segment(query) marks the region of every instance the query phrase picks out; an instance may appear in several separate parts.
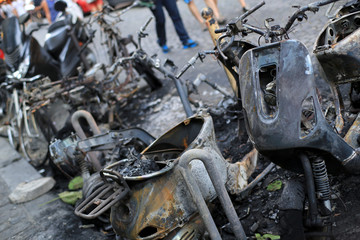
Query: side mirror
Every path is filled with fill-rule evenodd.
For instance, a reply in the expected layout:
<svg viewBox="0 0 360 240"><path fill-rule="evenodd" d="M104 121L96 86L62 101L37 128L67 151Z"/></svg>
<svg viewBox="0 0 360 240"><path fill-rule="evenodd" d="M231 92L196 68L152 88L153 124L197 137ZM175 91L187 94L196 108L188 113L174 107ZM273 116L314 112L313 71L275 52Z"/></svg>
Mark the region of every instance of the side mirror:
<svg viewBox="0 0 360 240"><path fill-rule="evenodd" d="M67 6L67 3L63 0L57 0L54 5L55 10L60 12L64 12Z"/></svg>

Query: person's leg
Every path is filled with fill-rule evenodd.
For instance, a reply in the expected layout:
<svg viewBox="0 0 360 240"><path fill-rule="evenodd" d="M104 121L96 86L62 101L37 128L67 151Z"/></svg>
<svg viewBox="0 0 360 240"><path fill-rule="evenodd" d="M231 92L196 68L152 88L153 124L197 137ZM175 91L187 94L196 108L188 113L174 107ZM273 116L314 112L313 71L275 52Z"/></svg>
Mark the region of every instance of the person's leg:
<svg viewBox="0 0 360 240"><path fill-rule="evenodd" d="M191 1L185 1L187 4L190 11L197 21L201 24L203 24L204 21L200 14L200 13L197 7L194 2L194 0L189 0Z"/></svg>
<svg viewBox="0 0 360 240"><path fill-rule="evenodd" d="M247 8L245 0L239 0L240 3L242 7L245 12L247 11Z"/></svg>
<svg viewBox="0 0 360 240"><path fill-rule="evenodd" d="M214 15L215 19L218 19L222 18L219 12L219 10L215 1L213 0L204 0L205 4L213 10Z"/></svg>
<svg viewBox="0 0 360 240"><path fill-rule="evenodd" d="M167 11L168 11L169 15L172 20L176 31L183 45L185 45L189 39L189 36L185 28L183 23L178 9L176 4L176 0L163 0L163 4Z"/></svg>
<svg viewBox="0 0 360 240"><path fill-rule="evenodd" d="M162 46L166 45L166 39L165 20L165 16L162 7L163 7L162 2L162 0L159 0L155 1L155 9L151 9L155 17L156 25L156 29L158 40L159 45Z"/></svg>
<svg viewBox="0 0 360 240"><path fill-rule="evenodd" d="M46 0L42 0L40 6L41 6L40 9L43 9L47 20L48 20L49 25L50 24L52 23L51 18L50 11L47 3Z"/></svg>

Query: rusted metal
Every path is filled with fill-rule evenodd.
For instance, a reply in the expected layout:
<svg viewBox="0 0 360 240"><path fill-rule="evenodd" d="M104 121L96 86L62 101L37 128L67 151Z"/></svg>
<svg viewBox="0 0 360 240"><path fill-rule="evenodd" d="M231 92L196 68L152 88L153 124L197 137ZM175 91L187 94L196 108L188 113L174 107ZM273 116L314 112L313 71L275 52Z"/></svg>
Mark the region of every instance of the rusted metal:
<svg viewBox="0 0 360 240"><path fill-rule="evenodd" d="M92 131L94 135L97 135L101 133L94 119L90 113L84 110L78 110L72 115L71 120L74 129L77 134L80 138L81 139L85 139L86 135L80 124L79 119L82 118L86 120ZM87 155L89 158L93 166L96 171L99 171L102 167L98 159L97 153L93 152L89 152Z"/></svg>
<svg viewBox="0 0 360 240"><path fill-rule="evenodd" d="M156 139L141 128L131 128L129 129L113 131L110 131L106 133L100 134L78 141L77 145L77 149L83 152L98 151L109 150L113 149L117 145L136 140L140 141L145 147L152 143Z"/></svg>
<svg viewBox="0 0 360 240"><path fill-rule="evenodd" d="M294 39L282 42L275 43L249 50L244 54L240 62L240 86L248 133L259 152L269 157L277 164L285 168L295 171L302 171L302 167L299 161L296 161L297 149L304 149L328 152L333 157L327 159L329 169L338 172L341 165L347 170L353 173L360 171L360 161L359 154L336 133L327 122L323 115L316 90L310 55L304 45ZM313 110L312 115L314 116L312 126L307 132L303 132L302 120L304 100L310 100ZM265 100L263 87L269 81L276 81L276 106L270 106ZM270 65L275 72L275 77L265 74Z"/></svg>
<svg viewBox="0 0 360 240"><path fill-rule="evenodd" d="M225 186L243 187L243 184L226 184L231 181L244 183L254 166L255 158L249 158L245 164L233 167L241 175L236 178L228 172L231 165L222 157L216 145L215 136L211 118L206 112L185 120L156 140L142 152L142 161L153 160L164 165L161 167L172 166L169 170L165 171L158 175L146 178L141 181L132 181L129 177L124 177L128 182L132 193L126 198L114 205L111 209L111 221L113 228L117 234L124 238L131 239L168 239L181 229L183 225L199 214L199 207L195 198L201 198L207 202L213 200L218 194L229 217L235 227L235 232L239 234L239 223L231 202L225 190ZM188 165L184 163L188 161L183 159L183 164L179 164L182 158L189 159L194 151L205 152L210 160L210 178L203 163L198 160L191 161ZM186 184L188 174L197 183L189 187L196 186L197 190L190 195L188 184ZM201 214L202 222L212 220L210 215L205 216ZM217 231L212 228L206 227L209 232ZM158 159L160 153L162 158ZM215 170L215 175L211 176ZM250 170L245 169L248 166Z"/></svg>
<svg viewBox="0 0 360 240"><path fill-rule="evenodd" d="M98 217L105 212L122 199L128 194L130 190L127 184L124 180L121 175L105 170L100 171L100 175L103 180L106 183L100 186L94 191L81 203L76 207L75 212L76 215L85 219L93 219ZM111 181L107 180L107 178L111 178Z"/></svg>
<svg viewBox="0 0 360 240"><path fill-rule="evenodd" d="M216 46L217 39L222 35L220 34L216 34L214 30L219 29L219 26L213 15L213 11L211 8L207 7L202 10L202 16L204 19L212 40L215 46ZM233 90L235 95L239 94L238 93L238 88L236 83L237 83L236 79L229 69L224 65L224 69L230 83L231 87Z"/></svg>
<svg viewBox="0 0 360 240"><path fill-rule="evenodd" d="M359 43L360 39L360 12L358 11L331 20L322 30L316 41L314 48L314 54L318 59L323 69L328 80L333 83L338 84L359 81L360 79L360 72L359 68L360 62L360 47Z"/></svg>
<svg viewBox="0 0 360 240"><path fill-rule="evenodd" d="M80 171L79 164L75 155L73 150L69 150L69 147L73 149L74 149L79 139L77 138L75 134L73 134L61 140L57 139L55 139L50 143L49 148L50 157L55 166L65 175L70 178L72 178L77 175Z"/></svg>
<svg viewBox="0 0 360 240"><path fill-rule="evenodd" d="M192 149L185 152L181 157L179 161L179 164L182 168L181 172L184 178L188 188L194 201L195 202L209 234L212 239L220 239L221 237L217 229L214 221L211 216L210 212L202 195L199 194L200 190L196 181L194 177L193 177L189 168L189 164L194 160L200 160L204 164L213 184L219 198L224 211L232 227L233 232L236 238L239 239L246 240L247 238L230 198L227 192L224 184L220 182L221 176L214 161L214 152L210 151L213 149Z"/></svg>
<svg viewBox="0 0 360 240"><path fill-rule="evenodd" d="M335 127L338 133L341 133L344 126L345 125L344 120L342 114L343 106L343 102L342 100L340 91L337 85L333 84L330 83L330 87L332 92L334 96L334 103L336 116L335 123Z"/></svg>
<svg viewBox="0 0 360 240"><path fill-rule="evenodd" d="M351 146L355 149L360 147L359 141L360 131L360 114L359 114L348 131L344 138L345 141Z"/></svg>
<svg viewBox="0 0 360 240"><path fill-rule="evenodd" d="M201 239L202 236L204 232L205 231L203 222L200 216L194 216L192 219L177 231L175 231L168 235L165 239L168 240L192 240Z"/></svg>

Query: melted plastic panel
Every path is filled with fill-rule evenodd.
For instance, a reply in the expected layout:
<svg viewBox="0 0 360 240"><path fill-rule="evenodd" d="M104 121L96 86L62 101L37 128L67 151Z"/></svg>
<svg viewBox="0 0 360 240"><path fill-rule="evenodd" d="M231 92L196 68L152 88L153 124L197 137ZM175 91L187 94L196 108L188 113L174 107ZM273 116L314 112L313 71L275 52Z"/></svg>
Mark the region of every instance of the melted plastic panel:
<svg viewBox="0 0 360 240"><path fill-rule="evenodd" d="M330 153L334 158L341 162L348 158L352 154L354 150L344 142L340 136L336 134L326 121L322 113L315 86L314 77L311 60L308 51L302 43L292 40L271 44L251 50L245 53L240 63L240 84L243 106L245 110L248 132L251 139L259 152L270 157L280 165L291 170L295 170L292 163L298 161L295 149L311 149L314 151L322 151ZM276 99L278 103L278 108L275 116L269 116L263 112L263 107L261 94L261 78L257 72L265 66L271 66L277 64L276 81ZM311 114L307 116L309 125L303 132L301 128L304 122L302 119L303 112L313 109L315 120L309 122ZM312 102L308 110L305 102L312 98Z"/></svg>
<svg viewBox="0 0 360 240"><path fill-rule="evenodd" d="M203 119L196 118L192 118L187 122L183 122L174 128L154 142L144 153L145 155L150 154L153 152L168 150L172 149L176 151L182 151L186 149L195 139L199 134L204 122Z"/></svg>

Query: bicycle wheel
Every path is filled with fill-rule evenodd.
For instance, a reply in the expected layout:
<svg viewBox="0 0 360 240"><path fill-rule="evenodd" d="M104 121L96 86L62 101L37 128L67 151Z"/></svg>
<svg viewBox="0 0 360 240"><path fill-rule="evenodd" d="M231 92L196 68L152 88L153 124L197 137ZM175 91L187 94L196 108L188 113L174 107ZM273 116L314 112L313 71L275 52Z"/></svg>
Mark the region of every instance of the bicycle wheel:
<svg viewBox="0 0 360 240"><path fill-rule="evenodd" d="M30 114L26 120L29 124L25 124L25 120L21 122L21 126L19 130L20 145L22 152L29 162L35 167L39 167L47 161L49 143L46 139L39 126L36 122L34 114Z"/></svg>

